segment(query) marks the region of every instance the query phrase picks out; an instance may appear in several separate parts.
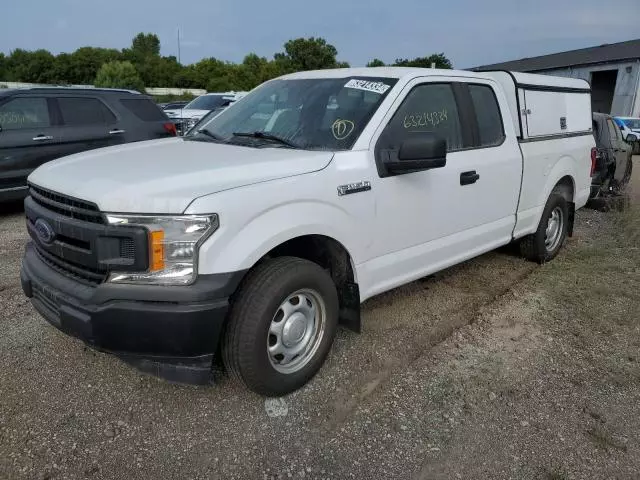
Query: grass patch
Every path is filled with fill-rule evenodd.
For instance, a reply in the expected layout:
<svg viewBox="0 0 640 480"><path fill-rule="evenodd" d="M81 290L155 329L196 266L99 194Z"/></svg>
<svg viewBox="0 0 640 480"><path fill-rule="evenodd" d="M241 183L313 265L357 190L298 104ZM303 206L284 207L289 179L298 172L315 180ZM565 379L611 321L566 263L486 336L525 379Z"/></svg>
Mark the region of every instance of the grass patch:
<svg viewBox="0 0 640 480"><path fill-rule="evenodd" d="M615 440L612 435L608 432L601 426L597 426L592 428L591 428L586 432L591 441L598 447L605 450L614 449L623 452L627 452L627 446Z"/></svg>
<svg viewBox="0 0 640 480"><path fill-rule="evenodd" d="M546 478L549 480L567 480L570 478L569 477L565 471L558 469L554 469L554 470L547 472L547 474Z"/></svg>

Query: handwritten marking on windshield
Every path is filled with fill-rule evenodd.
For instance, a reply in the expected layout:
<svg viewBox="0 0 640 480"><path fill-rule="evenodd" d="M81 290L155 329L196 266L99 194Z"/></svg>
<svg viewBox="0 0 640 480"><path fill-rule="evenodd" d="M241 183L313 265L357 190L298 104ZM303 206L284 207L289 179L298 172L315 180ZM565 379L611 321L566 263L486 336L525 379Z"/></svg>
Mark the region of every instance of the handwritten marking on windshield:
<svg viewBox="0 0 640 480"><path fill-rule="evenodd" d="M404 117L403 124L404 128L407 129L414 127L435 126L448 121L448 113L446 109L440 111L424 112L407 115Z"/></svg>
<svg viewBox="0 0 640 480"><path fill-rule="evenodd" d="M350 136L355 129L355 125L352 121L340 119L336 119L332 125L332 133L334 137L338 140L343 140Z"/></svg>

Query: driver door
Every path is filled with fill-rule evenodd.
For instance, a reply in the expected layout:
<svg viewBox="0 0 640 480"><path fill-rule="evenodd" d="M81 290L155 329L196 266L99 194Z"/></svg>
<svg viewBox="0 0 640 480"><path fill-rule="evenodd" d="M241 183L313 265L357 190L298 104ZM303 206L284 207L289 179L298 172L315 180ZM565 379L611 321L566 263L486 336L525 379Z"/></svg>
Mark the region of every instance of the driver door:
<svg viewBox="0 0 640 480"><path fill-rule="evenodd" d="M372 259L365 265L373 284L369 286L373 295L434 272L509 242L513 231L521 176L522 160L512 126L504 127L499 110L508 108L503 95L497 96L495 87L482 79L471 85L454 78L450 81L430 78L431 82L419 78L405 87L405 96L395 112L388 115L371 159L378 167L378 178L372 179L372 189L375 193L376 220L373 234ZM444 167L392 176L381 175L380 166L385 150L398 149L405 140L428 135L446 139L448 151Z"/></svg>

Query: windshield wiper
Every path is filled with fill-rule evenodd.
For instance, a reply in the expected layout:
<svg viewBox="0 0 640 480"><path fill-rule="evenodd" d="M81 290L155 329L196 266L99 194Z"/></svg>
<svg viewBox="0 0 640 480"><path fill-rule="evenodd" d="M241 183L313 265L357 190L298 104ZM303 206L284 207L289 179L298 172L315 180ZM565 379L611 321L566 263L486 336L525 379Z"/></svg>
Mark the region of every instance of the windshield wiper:
<svg viewBox="0 0 640 480"><path fill-rule="evenodd" d="M268 140L276 142L287 146L291 148L300 149L300 146L288 140L275 135L270 134L262 131L256 131L254 132L234 132L232 135L240 137L247 137Z"/></svg>
<svg viewBox="0 0 640 480"><path fill-rule="evenodd" d="M204 128L203 128L196 130L196 133L201 134L203 134L219 142L223 142L226 140L220 136L215 134L208 130Z"/></svg>

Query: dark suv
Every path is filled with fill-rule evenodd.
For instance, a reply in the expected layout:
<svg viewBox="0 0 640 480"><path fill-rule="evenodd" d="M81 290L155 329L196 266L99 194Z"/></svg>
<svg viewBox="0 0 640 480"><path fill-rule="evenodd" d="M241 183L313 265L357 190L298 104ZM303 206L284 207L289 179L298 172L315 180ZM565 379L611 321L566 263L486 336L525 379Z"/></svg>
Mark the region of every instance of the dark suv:
<svg viewBox="0 0 640 480"><path fill-rule="evenodd" d="M592 152L592 175L591 198L596 198L604 194L621 194L627 186L631 178L632 172L632 152L633 146L625 141L618 126L610 115L599 113L593 113L593 132L597 147Z"/></svg>
<svg viewBox="0 0 640 480"><path fill-rule="evenodd" d="M0 201L19 199L27 195L27 176L41 164L57 158L92 149L177 135L175 126L161 109L148 97L137 92L125 90L52 87L26 89L0 90Z"/></svg>

